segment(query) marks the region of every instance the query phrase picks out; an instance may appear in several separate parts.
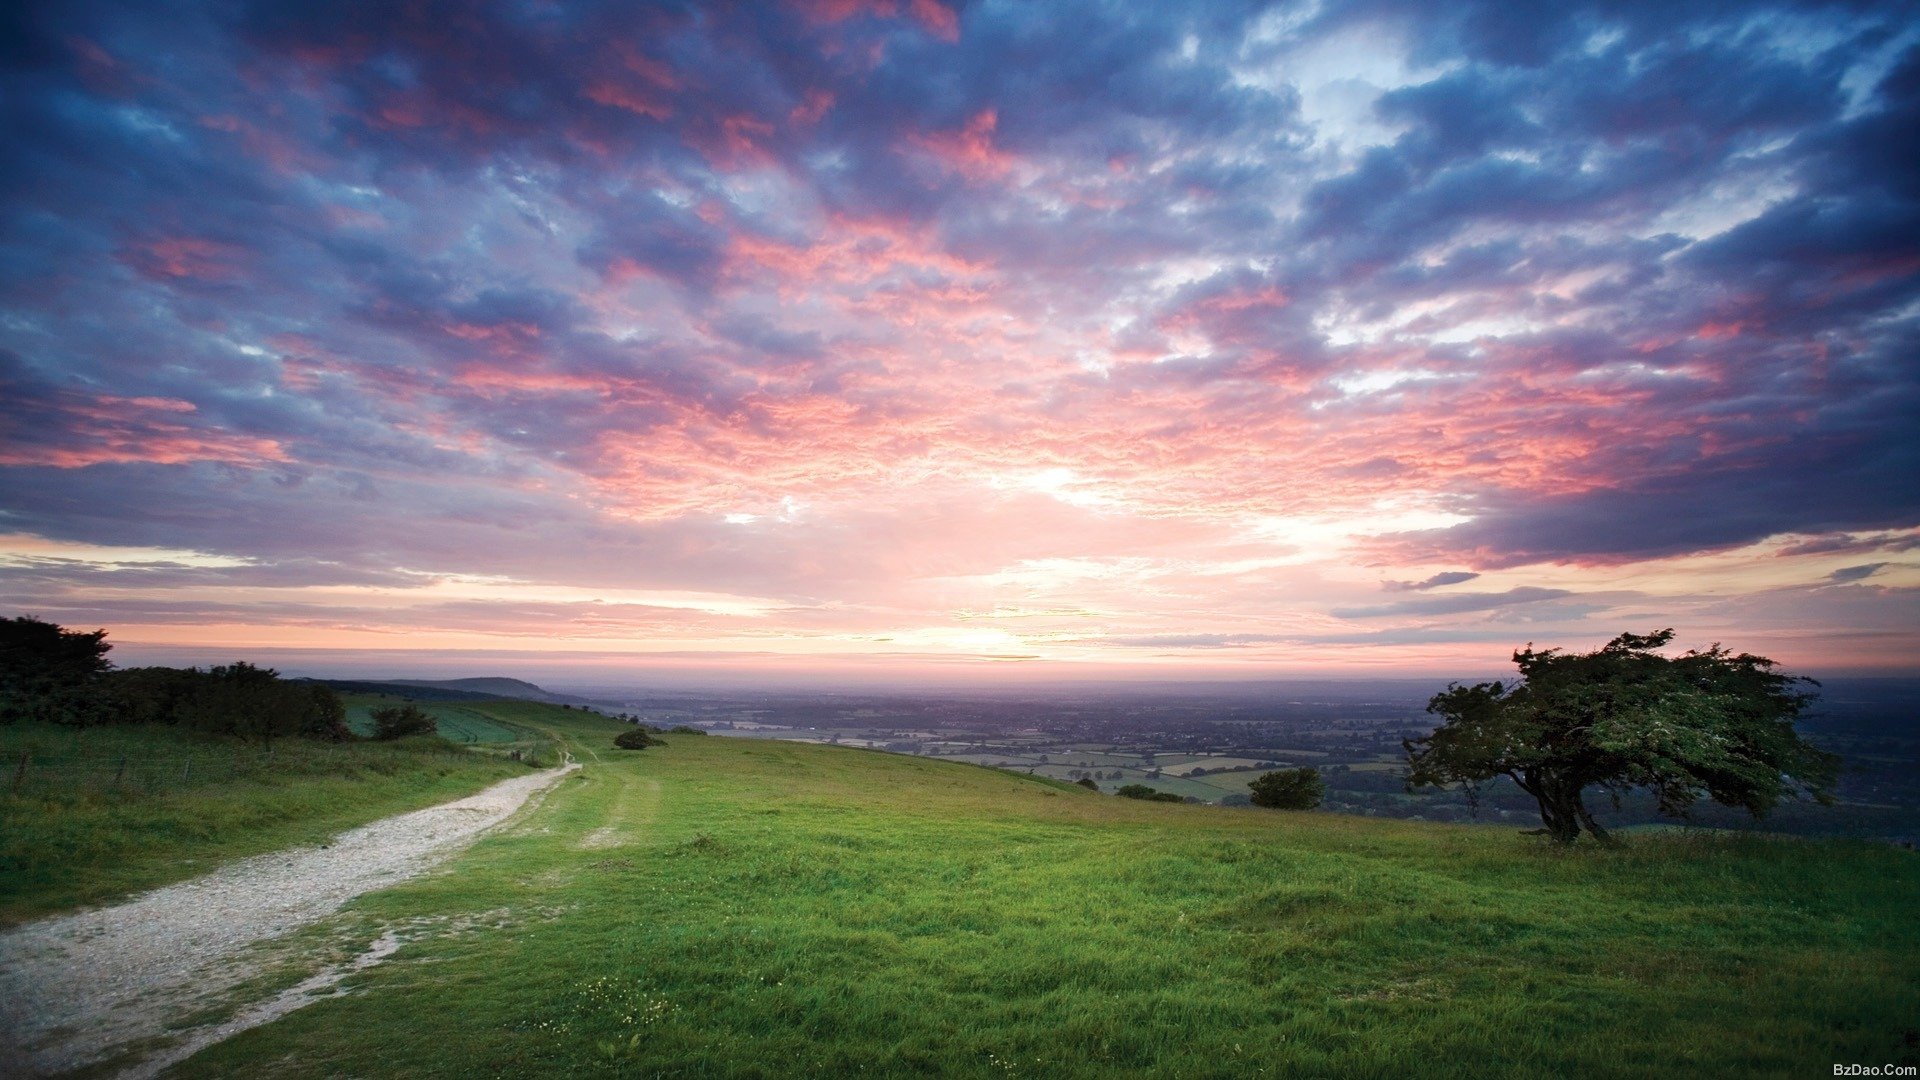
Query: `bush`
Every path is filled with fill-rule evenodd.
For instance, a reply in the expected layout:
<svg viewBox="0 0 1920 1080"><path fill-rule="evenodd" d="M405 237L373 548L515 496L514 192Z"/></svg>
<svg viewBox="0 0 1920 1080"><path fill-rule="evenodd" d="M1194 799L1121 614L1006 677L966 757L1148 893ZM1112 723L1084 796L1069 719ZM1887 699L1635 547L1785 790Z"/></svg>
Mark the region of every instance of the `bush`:
<svg viewBox="0 0 1920 1080"><path fill-rule="evenodd" d="M1090 778L1083 777L1076 782L1078 785L1097 792L1099 789L1098 784Z"/></svg>
<svg viewBox="0 0 1920 1080"><path fill-rule="evenodd" d="M670 733L697 735L704 735L708 733L705 730L698 728L685 725L679 725L670 729Z"/></svg>
<svg viewBox="0 0 1920 1080"><path fill-rule="evenodd" d="M637 750L656 745L665 745L663 741L656 738L644 728L636 727L630 730L620 733L614 740L614 746L623 749Z"/></svg>
<svg viewBox="0 0 1920 1080"><path fill-rule="evenodd" d="M1129 784L1119 788L1115 793L1119 797L1147 801L1178 802L1185 801L1181 795L1158 791L1149 786L1141 784Z"/></svg>
<svg viewBox="0 0 1920 1080"><path fill-rule="evenodd" d="M437 722L434 716L413 704L408 704L372 710L370 715L375 725L374 739L381 741L389 741L413 735L437 735Z"/></svg>
<svg viewBox="0 0 1920 1080"><path fill-rule="evenodd" d="M1296 810L1312 809L1320 805L1325 793L1325 785L1316 769L1309 767L1268 772L1250 783L1252 805L1268 808Z"/></svg>

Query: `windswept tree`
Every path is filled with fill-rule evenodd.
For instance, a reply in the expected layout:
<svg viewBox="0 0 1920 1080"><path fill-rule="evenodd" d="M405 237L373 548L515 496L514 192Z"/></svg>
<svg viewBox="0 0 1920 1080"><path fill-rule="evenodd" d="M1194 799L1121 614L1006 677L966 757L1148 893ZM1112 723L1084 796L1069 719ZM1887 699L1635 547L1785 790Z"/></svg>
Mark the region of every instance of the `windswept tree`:
<svg viewBox="0 0 1920 1080"><path fill-rule="evenodd" d="M1671 628L1645 635L1623 634L1593 653L1524 649L1513 654L1521 680L1451 687L1430 699L1428 711L1444 719L1431 735L1403 742L1409 758L1408 786L1464 784L1471 799L1486 781L1505 775L1537 801L1547 833L1560 843L1572 843L1584 829L1602 842L1609 839L1584 802L1586 789L1598 787L1614 800L1633 788L1652 791L1663 814L1682 817L1703 796L1761 817L1784 798L1806 795L1829 804L1839 760L1804 743L1792 726L1812 700L1812 680L1780 674L1771 659L1714 647L1670 658L1655 652L1672 641Z"/></svg>

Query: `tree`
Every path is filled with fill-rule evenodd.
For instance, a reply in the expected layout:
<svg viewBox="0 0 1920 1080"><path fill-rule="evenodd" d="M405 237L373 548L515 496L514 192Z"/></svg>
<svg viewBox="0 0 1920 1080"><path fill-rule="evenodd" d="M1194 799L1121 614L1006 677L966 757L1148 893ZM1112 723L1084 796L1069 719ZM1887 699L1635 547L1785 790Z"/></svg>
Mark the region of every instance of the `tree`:
<svg viewBox="0 0 1920 1080"><path fill-rule="evenodd" d="M1521 681L1452 686L1429 701L1428 711L1444 719L1431 735L1402 741L1409 759L1408 788L1463 784L1472 800L1481 783L1505 775L1537 801L1547 833L1560 843L1573 843L1583 829L1602 842L1609 840L1584 803L1584 790L1598 786L1616 801L1632 788L1649 789L1663 814L1683 817L1702 795L1761 817L1783 798L1805 795L1829 805L1839 760L1802 742L1792 725L1814 697L1799 687L1814 681L1777 673L1772 659L1713 647L1671 658L1656 653L1675 636L1670 628L1645 635L1623 634L1591 654L1524 648L1513 655Z"/></svg>
<svg viewBox="0 0 1920 1080"><path fill-rule="evenodd" d="M306 706L299 733L308 737L340 742L353 738L353 734L346 721L347 710L344 703L332 687L320 682L304 683L307 695Z"/></svg>
<svg viewBox="0 0 1920 1080"><path fill-rule="evenodd" d="M1097 792L1099 789L1098 784L1092 779L1087 777L1083 777L1076 781L1077 785Z"/></svg>
<svg viewBox="0 0 1920 1080"><path fill-rule="evenodd" d="M103 679L99 691L104 712L112 722L130 724L177 724L180 720L180 712L207 676L198 670L161 667L140 667L112 670Z"/></svg>
<svg viewBox="0 0 1920 1080"><path fill-rule="evenodd" d="M308 734L323 734L334 728L326 698L339 703L328 688L325 697L315 694L311 684L282 680L274 669L257 667L244 661L208 669L205 673L189 670L191 681L186 699L174 708L177 723L190 728L270 744L274 738ZM343 723L345 708L341 708L337 719Z"/></svg>
<svg viewBox="0 0 1920 1080"><path fill-rule="evenodd" d="M28 616L0 620L0 723L30 720L82 726L102 719L96 686L112 666L105 655L112 648L105 640L106 630L74 631Z"/></svg>
<svg viewBox="0 0 1920 1080"><path fill-rule="evenodd" d="M1325 783L1313 766L1267 772L1249 784L1251 803L1256 806L1275 809L1306 810L1319 806L1325 794Z"/></svg>
<svg viewBox="0 0 1920 1080"><path fill-rule="evenodd" d="M655 745L664 745L663 741L653 737L652 731L643 726L636 726L615 736L614 744L617 748L638 750Z"/></svg>
<svg viewBox="0 0 1920 1080"><path fill-rule="evenodd" d="M381 741L389 741L415 735L437 735L437 719L411 702L401 705L372 710L370 716L375 726L374 739Z"/></svg>
<svg viewBox="0 0 1920 1080"><path fill-rule="evenodd" d="M1117 789L1115 793L1118 797L1147 801L1182 802L1183 798L1177 794L1159 791L1147 785L1141 784L1128 784Z"/></svg>

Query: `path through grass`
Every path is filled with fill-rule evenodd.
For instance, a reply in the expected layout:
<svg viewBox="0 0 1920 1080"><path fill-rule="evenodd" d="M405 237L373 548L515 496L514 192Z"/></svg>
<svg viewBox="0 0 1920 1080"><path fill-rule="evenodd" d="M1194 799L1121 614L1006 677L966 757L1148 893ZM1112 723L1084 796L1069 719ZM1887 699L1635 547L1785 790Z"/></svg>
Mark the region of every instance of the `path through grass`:
<svg viewBox="0 0 1920 1080"><path fill-rule="evenodd" d="M459 798L506 777L524 774L529 766L430 740L335 745L287 738L266 749L167 727L106 727L84 730L36 724L0 725L0 760L17 783L0 789L0 926L88 904L97 904L196 875L235 858L313 842L376 819Z"/></svg>

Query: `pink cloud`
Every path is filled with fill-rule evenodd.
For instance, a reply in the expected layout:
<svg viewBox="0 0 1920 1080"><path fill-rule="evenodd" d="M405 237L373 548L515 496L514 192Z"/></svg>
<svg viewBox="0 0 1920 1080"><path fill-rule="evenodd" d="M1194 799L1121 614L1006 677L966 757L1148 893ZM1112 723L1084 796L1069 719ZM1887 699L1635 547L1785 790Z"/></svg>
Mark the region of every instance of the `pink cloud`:
<svg viewBox="0 0 1920 1080"><path fill-rule="evenodd" d="M904 6L896 0L796 0L796 6L813 22L824 25L834 24L859 16L882 18L898 18L904 13L919 23L932 36L950 43L959 40L959 20L955 11L938 0L910 0Z"/></svg>
<svg viewBox="0 0 1920 1080"><path fill-rule="evenodd" d="M608 80L598 80L588 84L582 92L585 97L600 104L619 108L660 121L668 120L673 114L672 106L659 98L653 91L627 86Z"/></svg>
<svg viewBox="0 0 1920 1080"><path fill-rule="evenodd" d="M994 137L998 124L997 109L988 108L976 113L959 131L910 133L908 142L945 169L974 181L992 180L1005 176L1017 162L1018 158L994 145Z"/></svg>
<svg viewBox="0 0 1920 1080"><path fill-rule="evenodd" d="M250 465L291 460L279 440L192 426L182 420L197 411L191 402L171 398L100 396L85 398L69 395L58 402L65 424L59 444L33 442L30 437L12 438L0 450L0 466L47 466L70 469L102 464L146 463L171 465L205 461Z"/></svg>
<svg viewBox="0 0 1920 1080"><path fill-rule="evenodd" d="M810 125L817 123L836 102L836 95L830 90L816 88L807 91L801 103L790 112L789 119L793 124Z"/></svg>
<svg viewBox="0 0 1920 1080"><path fill-rule="evenodd" d="M141 273L154 279L191 279L212 282L227 282L238 276L244 251L237 246L203 237L189 236L167 236L133 243L123 249L123 259Z"/></svg>

